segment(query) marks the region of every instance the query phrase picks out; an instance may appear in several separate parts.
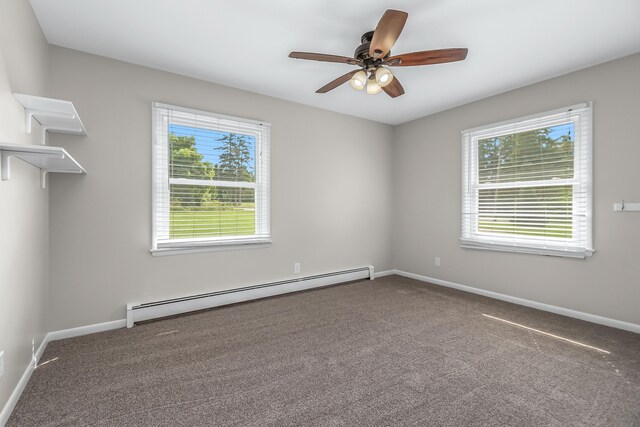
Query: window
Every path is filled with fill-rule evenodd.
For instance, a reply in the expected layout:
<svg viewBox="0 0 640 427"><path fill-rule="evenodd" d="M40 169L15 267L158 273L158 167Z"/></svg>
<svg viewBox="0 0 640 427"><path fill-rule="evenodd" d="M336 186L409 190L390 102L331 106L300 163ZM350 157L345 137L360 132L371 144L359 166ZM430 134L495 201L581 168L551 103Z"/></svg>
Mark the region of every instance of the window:
<svg viewBox="0 0 640 427"><path fill-rule="evenodd" d="M157 253L242 245L270 243L269 186L269 148L270 124L230 117L157 103L152 106L153 162L152 168L153 220L153 233L152 252Z"/></svg>
<svg viewBox="0 0 640 427"><path fill-rule="evenodd" d="M575 257L592 256L592 190L591 105L586 103L534 116L464 131L462 137L463 148L462 169L462 216L461 247Z"/></svg>

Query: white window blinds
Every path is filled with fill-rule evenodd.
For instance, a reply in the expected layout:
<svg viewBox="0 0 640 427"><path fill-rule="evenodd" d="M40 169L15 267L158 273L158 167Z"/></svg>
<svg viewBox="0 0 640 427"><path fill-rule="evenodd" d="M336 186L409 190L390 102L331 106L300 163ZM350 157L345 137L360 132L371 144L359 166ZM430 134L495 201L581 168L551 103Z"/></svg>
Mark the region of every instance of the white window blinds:
<svg viewBox="0 0 640 427"><path fill-rule="evenodd" d="M162 104L154 103L152 107L153 161L153 234L152 251L201 248L214 246L265 243L270 242L269 187L269 148L270 124Z"/></svg>
<svg viewBox="0 0 640 427"><path fill-rule="evenodd" d="M463 173L461 241L462 247L577 257L592 256L592 172L591 105L586 103L538 115L464 131L462 135L462 169Z"/></svg>

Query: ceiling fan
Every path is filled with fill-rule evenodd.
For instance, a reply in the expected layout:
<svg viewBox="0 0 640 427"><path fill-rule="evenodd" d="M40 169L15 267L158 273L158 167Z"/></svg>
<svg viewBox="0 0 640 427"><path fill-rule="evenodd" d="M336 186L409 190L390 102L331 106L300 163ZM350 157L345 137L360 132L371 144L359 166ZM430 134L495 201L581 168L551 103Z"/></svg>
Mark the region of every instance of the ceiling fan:
<svg viewBox="0 0 640 427"><path fill-rule="evenodd" d="M294 51L289 54L290 58L339 63L358 66L358 69L345 74L330 82L316 91L316 93L326 93L348 81L354 90L366 90L366 94L376 94L383 91L393 98L397 97L405 93L404 89L398 80L386 67L399 67L437 64L464 60L467 56L468 48L456 48L422 51L391 56L390 51L404 28L408 16L407 12L389 9L384 13L375 30L364 33L361 38L361 45L355 50L353 58L335 55Z"/></svg>

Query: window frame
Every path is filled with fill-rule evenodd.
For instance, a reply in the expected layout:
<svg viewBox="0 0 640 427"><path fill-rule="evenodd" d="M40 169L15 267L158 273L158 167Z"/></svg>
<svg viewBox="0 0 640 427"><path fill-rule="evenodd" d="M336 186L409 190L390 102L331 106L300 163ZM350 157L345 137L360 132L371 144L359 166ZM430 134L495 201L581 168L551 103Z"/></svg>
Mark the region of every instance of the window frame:
<svg viewBox="0 0 640 427"><path fill-rule="evenodd" d="M460 243L463 248L479 249L580 258L590 257L595 251L592 246L592 205L593 201L592 190L592 102L587 102L537 114L474 128L462 131L462 198ZM478 140L512 134L569 123L574 123L574 178L563 179L491 183L479 183ZM479 192L483 189L519 188L572 185L572 238L546 237L544 242L537 236L492 233L479 230ZM584 215L585 227L579 226L577 218ZM586 197L585 204L580 204L578 195ZM581 212L583 205L585 212Z"/></svg>
<svg viewBox="0 0 640 427"><path fill-rule="evenodd" d="M151 252L153 256L186 253L216 251L270 246L272 242L270 228L270 123L220 114L156 102L152 102L152 239ZM186 118L179 118L180 114L208 118L216 126L206 122L199 122L197 127L217 131L236 132L255 137L255 182L220 180L208 180L170 177L169 143L166 138L169 134L169 113L177 113L177 117L172 115L171 124L176 124L183 120L185 126L193 126L193 122ZM170 215L170 185L192 185L217 187L250 188L255 189L255 234L247 235L169 239L170 226L160 226L160 222L168 223L166 216L162 222L163 215ZM162 131L158 131L159 125Z"/></svg>

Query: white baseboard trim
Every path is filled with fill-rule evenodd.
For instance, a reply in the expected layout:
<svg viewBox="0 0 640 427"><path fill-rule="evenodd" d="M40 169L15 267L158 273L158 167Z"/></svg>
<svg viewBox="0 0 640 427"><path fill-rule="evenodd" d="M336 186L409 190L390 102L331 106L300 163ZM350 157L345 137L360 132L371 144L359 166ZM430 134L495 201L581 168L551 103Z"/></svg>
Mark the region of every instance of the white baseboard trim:
<svg viewBox="0 0 640 427"><path fill-rule="evenodd" d="M405 277L442 286L456 289L520 305L586 321L632 332L636 333L640 333L640 325L570 309L538 302L516 297L456 283L399 270L393 270L392 274L396 274Z"/></svg>
<svg viewBox="0 0 640 427"><path fill-rule="evenodd" d="M126 319L119 320L84 326L50 332L47 335L48 342L53 341L75 337L122 328L126 328Z"/></svg>
<svg viewBox="0 0 640 427"><path fill-rule="evenodd" d="M45 335L37 350L34 354L32 359L27 366L17 385L14 389L4 407L0 413L0 426L4 426L8 421L10 416L25 388L43 353L48 341L48 335Z"/></svg>
<svg viewBox="0 0 640 427"><path fill-rule="evenodd" d="M52 341L69 338L126 327L126 319L90 325L63 330L53 331L46 334L43 339L33 357L12 393L4 407L0 413L0 426L4 426L7 423L10 416L25 388L32 374L38 365L41 358L48 343Z"/></svg>
<svg viewBox="0 0 640 427"><path fill-rule="evenodd" d="M13 391L3 409L0 413L0 426L4 426L8 421L11 414L17 403L29 380L35 368L36 364L32 359Z"/></svg>
<svg viewBox="0 0 640 427"><path fill-rule="evenodd" d="M50 340L49 339L49 334L46 334L43 339L39 346L34 355L36 364L36 367L39 362L43 354L46 347Z"/></svg>
<svg viewBox="0 0 640 427"><path fill-rule="evenodd" d="M395 270L387 270L383 271L377 272L374 273L374 277L377 278L383 277L395 274L397 274L397 271Z"/></svg>

